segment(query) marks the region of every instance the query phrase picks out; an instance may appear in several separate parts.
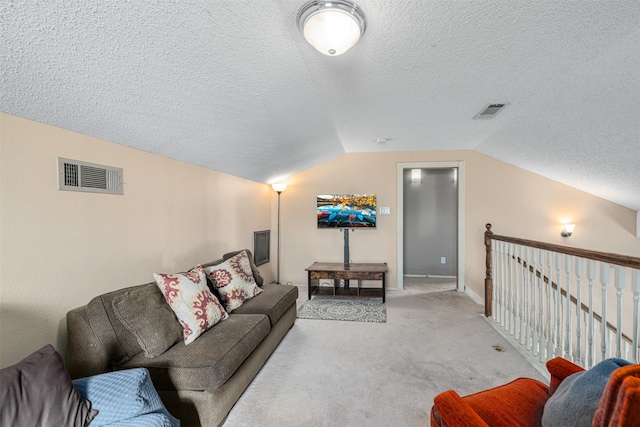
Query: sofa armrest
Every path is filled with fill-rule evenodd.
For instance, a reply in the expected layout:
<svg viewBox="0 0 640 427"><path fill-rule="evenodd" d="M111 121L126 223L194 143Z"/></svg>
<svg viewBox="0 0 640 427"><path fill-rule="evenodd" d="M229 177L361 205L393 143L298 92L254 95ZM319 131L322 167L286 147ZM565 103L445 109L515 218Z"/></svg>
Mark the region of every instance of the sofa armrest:
<svg viewBox="0 0 640 427"><path fill-rule="evenodd" d="M438 419L441 421L440 426L457 427L489 427L465 401L453 390L449 390L440 394L434 398L434 405L432 411L432 427L434 427L434 419Z"/></svg>
<svg viewBox="0 0 640 427"><path fill-rule="evenodd" d="M545 364L551 376L548 394L551 396L555 392L562 381L569 376L575 373L583 371L585 369L561 357L557 357L550 360Z"/></svg>
<svg viewBox="0 0 640 427"><path fill-rule="evenodd" d="M89 376L110 371L112 368L103 349L102 343L91 327L86 310L86 305L69 311L66 316L67 326L67 334L68 356L67 365L69 373L72 379Z"/></svg>

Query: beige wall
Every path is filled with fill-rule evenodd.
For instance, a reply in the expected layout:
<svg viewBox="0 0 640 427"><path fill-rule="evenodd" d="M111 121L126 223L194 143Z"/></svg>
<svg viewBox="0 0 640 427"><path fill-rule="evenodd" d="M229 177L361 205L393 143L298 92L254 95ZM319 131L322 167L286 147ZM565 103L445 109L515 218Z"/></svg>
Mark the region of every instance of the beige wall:
<svg viewBox="0 0 640 427"><path fill-rule="evenodd" d="M152 272L184 270L238 248L252 246L253 231L272 228L272 262L259 267L268 282L275 276L276 196L270 187L5 114L0 114L0 367L10 365L46 343L53 343L62 353L66 353L65 315L68 310L84 304L100 293L152 280ZM640 256L640 239L635 238L635 212L475 152L465 151L398 153L357 153L344 155L289 178L281 200L282 248L281 283L306 284L305 268L314 261L342 261L343 235L335 230L317 230L315 219L315 196L322 193L377 193L379 206L390 206L392 215L379 216L378 229L351 232L351 258L357 262L388 262L390 270L388 287L397 287L397 218L396 163L404 162L465 161L466 174L465 217L466 265L465 284L477 295L483 294L484 262L483 234L485 222L493 222L495 233L636 256ZM57 156L124 168L124 196L57 191ZM571 239L560 238L560 223L565 219L578 224Z"/></svg>
<svg viewBox="0 0 640 427"><path fill-rule="evenodd" d="M107 291L151 281L153 272L183 271L197 264L213 260L230 250L253 247L253 231L270 228L274 197L270 187L57 128L0 113L0 367L9 366L49 342L66 354L66 312ZM57 191L57 157L61 157L124 168L124 196ZM271 280L270 263L260 267L267 280Z"/></svg>
<svg viewBox="0 0 640 427"><path fill-rule="evenodd" d="M317 230L315 220L315 198L318 193L377 193L378 206L391 206L391 215L378 216L378 228L374 230L361 230L350 233L351 258L355 262L387 262L390 269L388 287L397 288L397 163L410 162L441 162L464 161L466 174L465 187L465 246L466 269L464 281L467 287L479 296L483 296L484 264L483 234L486 222L492 222L494 233L640 257L640 240L635 237L635 212L578 190L472 151L358 153L346 154L298 174L285 181L289 186L282 196L281 204L282 244L281 283L306 284L305 268L315 261L342 262L343 235L336 230ZM560 237L561 222L575 222L577 226L571 238Z"/></svg>

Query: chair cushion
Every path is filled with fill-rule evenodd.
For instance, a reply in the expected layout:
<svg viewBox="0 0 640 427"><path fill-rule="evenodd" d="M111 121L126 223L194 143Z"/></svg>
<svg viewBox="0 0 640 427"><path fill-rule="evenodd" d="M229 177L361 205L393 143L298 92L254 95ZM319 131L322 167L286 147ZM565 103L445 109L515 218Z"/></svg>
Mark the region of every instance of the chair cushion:
<svg viewBox="0 0 640 427"><path fill-rule="evenodd" d="M115 422L136 418L144 415L151 414L155 415L163 423L157 425L166 425L178 427L181 423L168 412L154 387L147 370L143 368L138 368L106 373L74 380L73 383L84 399L91 401L92 407L98 410L98 414L91 423L91 427L98 427L110 425Z"/></svg>
<svg viewBox="0 0 640 427"><path fill-rule="evenodd" d="M203 390L215 388L225 383L245 360L268 334L270 330L270 324L267 316L259 314L247 314L245 315L233 315L204 332L199 338L189 345L180 342L156 358L148 359L141 352L117 369L124 369L138 367L146 367L149 371L157 390Z"/></svg>
<svg viewBox="0 0 640 427"><path fill-rule="evenodd" d="M528 378L519 378L507 384L464 397L463 399L489 426L496 427L518 426L522 427L531 426L540 427L544 405L548 398L546 385L536 380Z"/></svg>
<svg viewBox="0 0 640 427"><path fill-rule="evenodd" d="M91 408L90 402L84 399L73 385L59 353L50 345L46 345L36 352L28 356L16 364L0 370L0 426L86 426L97 415L97 411Z"/></svg>
<svg viewBox="0 0 640 427"><path fill-rule="evenodd" d="M611 358L600 362L588 370L575 373L564 379L545 406L542 421L542 425L546 427L563 426L570 425L576 427L584 426L591 427L593 419L606 385L612 373L619 368L631 364L623 359Z"/></svg>
<svg viewBox="0 0 640 427"><path fill-rule="evenodd" d="M296 301L298 297L298 287L290 285L264 284L262 288L264 292L257 296L247 301L233 312L235 314L263 314L268 315L271 325L274 325L280 318Z"/></svg>

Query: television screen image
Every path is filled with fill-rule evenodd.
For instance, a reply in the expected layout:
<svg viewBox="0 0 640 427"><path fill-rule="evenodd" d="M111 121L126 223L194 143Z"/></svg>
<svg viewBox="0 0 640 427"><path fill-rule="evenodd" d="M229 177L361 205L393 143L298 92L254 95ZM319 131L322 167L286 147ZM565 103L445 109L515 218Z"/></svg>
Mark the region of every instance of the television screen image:
<svg viewBox="0 0 640 427"><path fill-rule="evenodd" d="M317 228L376 228L376 194L334 194L332 195L317 195Z"/></svg>

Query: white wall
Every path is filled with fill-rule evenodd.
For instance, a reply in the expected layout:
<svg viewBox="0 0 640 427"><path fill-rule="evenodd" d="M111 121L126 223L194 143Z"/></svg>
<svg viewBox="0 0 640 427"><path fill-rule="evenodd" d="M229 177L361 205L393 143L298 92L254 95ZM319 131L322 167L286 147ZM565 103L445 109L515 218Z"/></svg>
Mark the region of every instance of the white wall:
<svg viewBox="0 0 640 427"><path fill-rule="evenodd" d="M62 354L66 354L66 312L87 303L91 298L108 291L152 281L152 273L183 271L197 264L217 259L225 252L242 248L253 249L253 231L269 229L271 224L272 192L269 186L234 177L6 114L0 116L0 367L11 365L47 343L53 344ZM124 196L61 191L57 190L57 157L61 157L124 168ZM272 279L271 264L259 267L268 282Z"/></svg>

